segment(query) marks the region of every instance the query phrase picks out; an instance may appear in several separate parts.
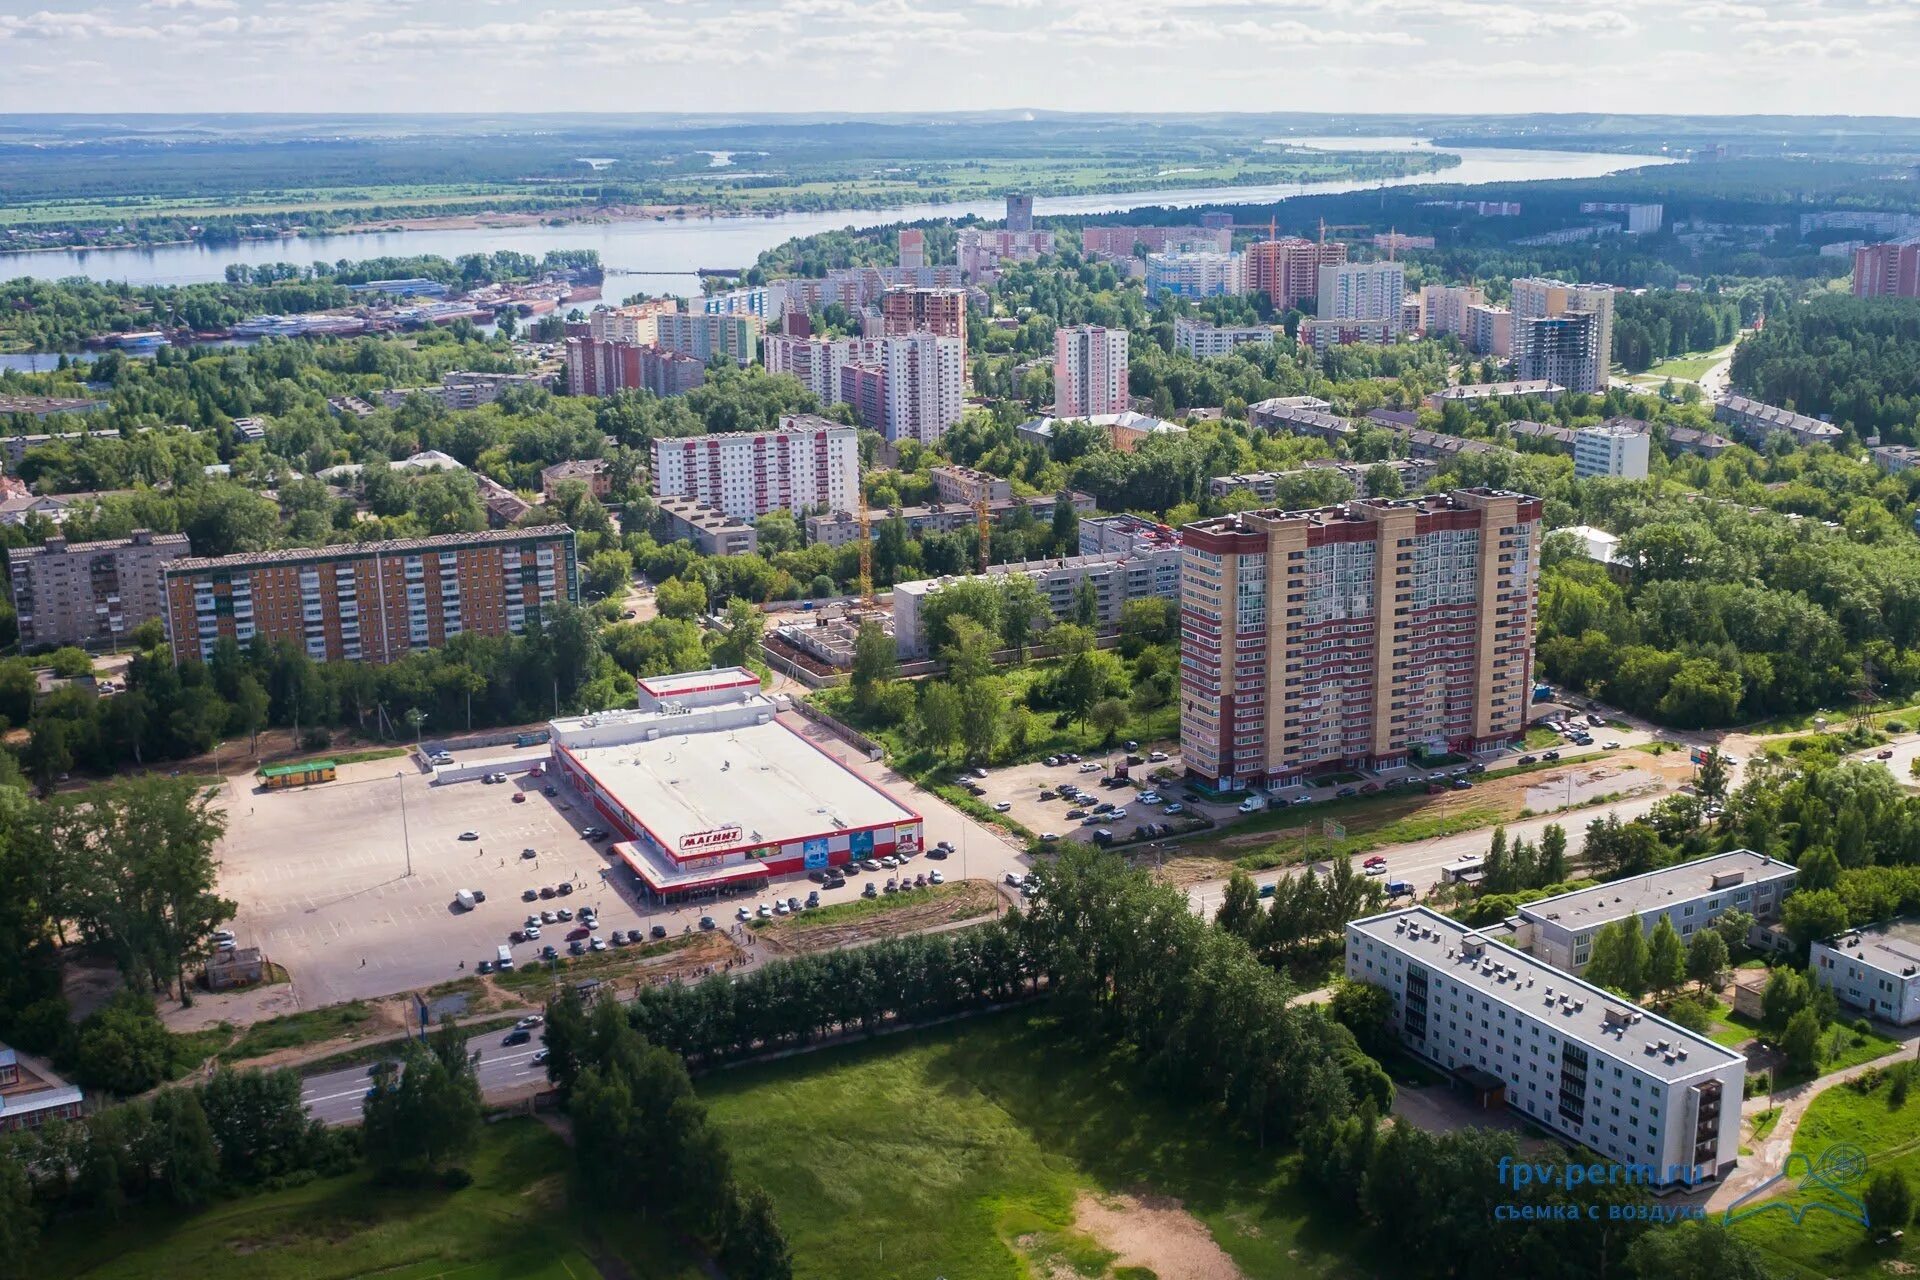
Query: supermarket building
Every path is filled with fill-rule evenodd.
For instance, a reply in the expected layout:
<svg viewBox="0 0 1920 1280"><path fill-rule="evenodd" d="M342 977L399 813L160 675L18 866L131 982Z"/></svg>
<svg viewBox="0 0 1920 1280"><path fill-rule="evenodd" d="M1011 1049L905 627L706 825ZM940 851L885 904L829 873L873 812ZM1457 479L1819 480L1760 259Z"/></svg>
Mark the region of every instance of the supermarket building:
<svg viewBox="0 0 1920 1280"><path fill-rule="evenodd" d="M777 718L786 700L761 693L758 676L740 667L641 679L638 708L551 721L552 763L616 836L611 850L656 901L679 901L758 890L775 877L923 848L922 817Z"/></svg>

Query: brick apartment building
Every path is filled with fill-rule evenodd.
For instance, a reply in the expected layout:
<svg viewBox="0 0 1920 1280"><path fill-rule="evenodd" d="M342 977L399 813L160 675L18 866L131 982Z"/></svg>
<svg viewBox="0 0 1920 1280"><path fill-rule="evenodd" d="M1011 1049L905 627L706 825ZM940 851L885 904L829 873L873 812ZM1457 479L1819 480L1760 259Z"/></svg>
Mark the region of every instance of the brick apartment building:
<svg viewBox="0 0 1920 1280"><path fill-rule="evenodd" d="M567 525L548 525L529 528L175 560L165 570L166 623L175 661L204 660L221 639L291 641L316 660L388 663L415 649L438 648L456 634L516 635L538 626L556 603L579 601L575 535Z"/></svg>
<svg viewBox="0 0 1920 1280"><path fill-rule="evenodd" d="M1322 243L1302 237L1282 237L1277 239L1257 242L1248 247L1245 256L1244 276L1246 292L1267 294L1278 311L1296 307L1317 297L1320 266L1345 264L1348 252L1347 246L1339 241Z"/></svg>
<svg viewBox="0 0 1920 1280"><path fill-rule="evenodd" d="M1259 511L1204 520L1184 527L1181 579L1183 753L1190 773L1215 784L1267 785L1329 770L1398 767L1414 749L1467 751L1511 743L1525 732L1532 666L1541 500L1480 487L1406 500L1363 499L1309 511Z"/></svg>
<svg viewBox="0 0 1920 1280"><path fill-rule="evenodd" d="M651 447L653 489L657 498L691 498L745 521L775 510L787 510L799 515L823 506L830 511L850 510L857 503L859 454L856 429L812 414L785 417L774 431L718 433L695 437L655 438Z"/></svg>
<svg viewBox="0 0 1920 1280"><path fill-rule="evenodd" d="M13 600L22 650L44 645L85 645L117 642L142 622L163 616L162 570L168 563L190 554L189 540L185 534L158 534L142 529L125 539L70 544L62 537L48 538L43 545L13 548L8 552Z"/></svg>
<svg viewBox="0 0 1920 1280"><path fill-rule="evenodd" d="M966 345L967 292L960 288L923 288L904 286L888 289L881 297L881 312L885 336L927 333L959 339L964 352Z"/></svg>

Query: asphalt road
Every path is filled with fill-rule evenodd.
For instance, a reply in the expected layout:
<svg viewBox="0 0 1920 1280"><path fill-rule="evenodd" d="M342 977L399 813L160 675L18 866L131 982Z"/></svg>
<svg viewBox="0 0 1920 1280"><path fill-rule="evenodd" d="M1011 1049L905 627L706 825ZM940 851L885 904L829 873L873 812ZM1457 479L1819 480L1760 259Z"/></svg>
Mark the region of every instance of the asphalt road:
<svg viewBox="0 0 1920 1280"><path fill-rule="evenodd" d="M476 1073L483 1096L493 1096L532 1084L546 1082L545 1067L531 1062L540 1045L537 1030L534 1042L510 1047L501 1044L508 1031L498 1030L469 1038L467 1042L468 1053L480 1055ZM303 1082L302 1101L314 1117L329 1125L356 1122L361 1118L363 1101L371 1085L370 1063L309 1077Z"/></svg>

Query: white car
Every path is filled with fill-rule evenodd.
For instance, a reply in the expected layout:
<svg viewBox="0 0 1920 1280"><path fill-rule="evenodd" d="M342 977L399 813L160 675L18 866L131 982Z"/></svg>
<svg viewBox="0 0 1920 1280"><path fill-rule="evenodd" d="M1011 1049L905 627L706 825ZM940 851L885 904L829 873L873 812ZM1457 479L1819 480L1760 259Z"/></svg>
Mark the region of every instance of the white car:
<svg viewBox="0 0 1920 1280"><path fill-rule="evenodd" d="M1007 801L997 802L993 807L995 812L1005 813L1011 810L1011 803Z"/></svg>
<svg viewBox="0 0 1920 1280"><path fill-rule="evenodd" d="M778 901L773 904L773 913L777 916L784 916L788 914L789 910L787 904L783 901Z"/></svg>
<svg viewBox="0 0 1920 1280"><path fill-rule="evenodd" d="M736 918L741 921L745 921L752 918L752 913L749 908L742 906L737 909Z"/></svg>
<svg viewBox="0 0 1920 1280"><path fill-rule="evenodd" d="M929 874L928 879L930 884L937 885L944 883L944 877L940 871L936 869Z"/></svg>
<svg viewBox="0 0 1920 1280"><path fill-rule="evenodd" d="M1124 808L1117 808L1104 815L1104 820L1115 821L1124 820L1127 816L1127 810Z"/></svg>
<svg viewBox="0 0 1920 1280"><path fill-rule="evenodd" d="M1078 767L1078 772L1083 773L1089 773L1098 771L1100 767L1098 763L1090 761L1086 761L1081 763Z"/></svg>
<svg viewBox="0 0 1920 1280"><path fill-rule="evenodd" d="M769 904L763 903L758 905L756 914L759 918L764 919L771 918L773 914L772 909Z"/></svg>
<svg viewBox="0 0 1920 1280"><path fill-rule="evenodd" d="M1369 865L1363 869L1366 876L1383 876L1387 874L1388 867L1384 864Z"/></svg>
<svg viewBox="0 0 1920 1280"><path fill-rule="evenodd" d="M1148 758L1149 762L1154 763L1164 763L1170 758L1166 752L1157 750L1149 753Z"/></svg>
<svg viewBox="0 0 1920 1280"><path fill-rule="evenodd" d="M517 1029L530 1029L544 1024L544 1015L534 1014L521 1018L515 1025Z"/></svg>

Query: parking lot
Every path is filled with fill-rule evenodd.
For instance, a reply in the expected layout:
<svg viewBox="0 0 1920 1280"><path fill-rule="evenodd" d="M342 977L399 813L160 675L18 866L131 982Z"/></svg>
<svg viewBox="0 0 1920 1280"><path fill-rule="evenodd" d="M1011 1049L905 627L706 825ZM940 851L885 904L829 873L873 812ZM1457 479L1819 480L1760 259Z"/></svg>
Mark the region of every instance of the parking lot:
<svg viewBox="0 0 1920 1280"><path fill-rule="evenodd" d="M800 875L780 878L762 894L664 909L646 901L599 843L579 834L595 821L581 800L556 778L512 774L499 785L473 780L434 787L410 757L342 766L337 781L285 792L256 791L252 774L231 777L222 799L230 824L221 846L221 892L239 904L233 928L240 946L256 946L290 973L303 1008L418 989L472 972L534 911L596 907L599 935L658 926L674 935L695 927L703 914L730 925L738 905L805 896L817 887ZM943 863L916 859L910 875L940 867L948 881L968 876L1000 884L1008 871L1025 872L1025 857L1002 834L973 820L801 721L795 727L922 814L927 845L947 839L957 852ZM548 943L565 950L572 923L547 926L540 941L512 946L515 963L526 964ZM853 899L871 876L855 874L844 889L822 893L823 904ZM575 887L570 895L527 904L522 893L566 883ZM461 889L484 891L487 899L470 912L457 909L454 896Z"/></svg>
<svg viewBox="0 0 1920 1280"><path fill-rule="evenodd" d="M1127 758L1125 750L1118 750L1051 765L1039 761L987 771L987 778L968 778L982 789L981 803L1008 806L1002 811L1039 836L1053 834L1065 838L1090 839L1094 831L1107 829L1124 838L1142 823L1165 822L1189 812L1202 813L1221 822L1235 813L1232 805L1209 806L1192 799L1178 779L1157 787L1149 778L1163 769L1178 775L1178 757L1131 766L1127 786L1111 787L1104 783ZM1096 803L1107 802L1127 811L1123 819L1107 814L1094 821L1090 815ZM1066 798L1058 792L1062 786L1075 786L1093 794L1094 803ZM1156 806L1142 802L1142 795L1158 790L1162 804ZM1180 805L1171 817L1164 812L1169 805ZM1067 816L1073 811L1086 811L1082 819Z"/></svg>

